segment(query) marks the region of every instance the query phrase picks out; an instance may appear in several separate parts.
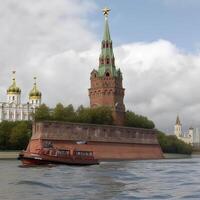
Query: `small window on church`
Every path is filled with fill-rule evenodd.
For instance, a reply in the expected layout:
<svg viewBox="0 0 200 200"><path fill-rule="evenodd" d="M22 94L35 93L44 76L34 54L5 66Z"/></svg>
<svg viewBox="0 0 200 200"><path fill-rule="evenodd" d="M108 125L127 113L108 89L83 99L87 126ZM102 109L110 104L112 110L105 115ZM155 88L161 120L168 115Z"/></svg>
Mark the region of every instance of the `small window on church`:
<svg viewBox="0 0 200 200"><path fill-rule="evenodd" d="M109 64L109 60L110 62L109 58L106 58L106 64Z"/></svg>
<svg viewBox="0 0 200 200"><path fill-rule="evenodd" d="M106 47L107 49L109 45L107 41L106 43Z"/></svg>
<svg viewBox="0 0 200 200"><path fill-rule="evenodd" d="M105 43L104 44L103 42L102 47L105 48Z"/></svg>
<svg viewBox="0 0 200 200"><path fill-rule="evenodd" d="M108 78L110 76L109 72L107 72L106 75Z"/></svg>
<svg viewBox="0 0 200 200"><path fill-rule="evenodd" d="M102 58L101 60L101 64L104 64L104 60Z"/></svg>

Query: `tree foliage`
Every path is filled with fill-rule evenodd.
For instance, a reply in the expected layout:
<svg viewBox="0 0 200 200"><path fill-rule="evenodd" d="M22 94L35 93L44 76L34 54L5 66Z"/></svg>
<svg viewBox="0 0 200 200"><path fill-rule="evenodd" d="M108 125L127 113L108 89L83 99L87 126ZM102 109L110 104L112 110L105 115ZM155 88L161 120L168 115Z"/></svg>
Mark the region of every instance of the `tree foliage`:
<svg viewBox="0 0 200 200"><path fill-rule="evenodd" d="M45 105L47 104L42 104L37 108L36 109L35 114L33 116L35 120L42 120L40 121L47 120L51 120L52 118L50 112L50 110L48 106Z"/></svg>
<svg viewBox="0 0 200 200"><path fill-rule="evenodd" d="M159 131L157 136L158 140L163 152L166 153L172 153L187 154L191 154L192 152L192 146L188 144L187 144L179 139L174 135L166 135L163 133Z"/></svg>
<svg viewBox="0 0 200 200"><path fill-rule="evenodd" d="M27 121L22 121L14 122L4 121L0 123L0 150L17 150L24 149L28 143L29 140L31 136L32 127L32 123Z"/></svg>
<svg viewBox="0 0 200 200"><path fill-rule="evenodd" d="M86 108L81 105L82 106L79 106L77 110L74 110L74 108L71 104L66 107L65 107L60 103L58 103L54 109L53 108L51 113L50 109L44 104L37 108L35 115L35 120L49 120L62 121L73 122L82 123L101 124L111 124L113 123L112 112L111 108L109 107L104 106L95 108Z"/></svg>
<svg viewBox="0 0 200 200"><path fill-rule="evenodd" d="M45 104L43 104L38 108L36 109L35 118L36 121L49 120L62 121L73 122L82 123L101 124L105 124L109 125L113 124L113 120L112 111L110 107L106 106L101 106L94 108L88 108L81 105L75 110L73 106L71 104L66 107L62 106L64 105L60 103L58 103L55 108L50 110ZM128 110L125 114L125 126L131 127L144 128L151 129L155 127L154 123L146 117L141 115L138 115L133 112L129 111Z"/></svg>
<svg viewBox="0 0 200 200"><path fill-rule="evenodd" d="M105 124L109 125L113 124L113 122L112 111L110 107L102 106L103 107L89 108L85 108L82 106L78 108L76 114L76 119L75 121L83 123L100 124Z"/></svg>
<svg viewBox="0 0 200 200"><path fill-rule="evenodd" d="M154 123L146 117L141 115L138 115L131 111L127 111L125 115L125 126L134 127L142 128L146 128L151 129L155 127Z"/></svg>

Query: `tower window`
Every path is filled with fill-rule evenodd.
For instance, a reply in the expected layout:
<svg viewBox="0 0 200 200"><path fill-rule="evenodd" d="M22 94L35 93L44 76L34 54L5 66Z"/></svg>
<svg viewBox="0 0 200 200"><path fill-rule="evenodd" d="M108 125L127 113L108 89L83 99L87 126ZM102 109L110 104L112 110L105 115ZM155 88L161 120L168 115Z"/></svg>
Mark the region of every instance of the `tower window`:
<svg viewBox="0 0 200 200"><path fill-rule="evenodd" d="M106 58L106 64L109 64L109 58Z"/></svg>
<svg viewBox="0 0 200 200"><path fill-rule="evenodd" d="M105 48L105 43L104 44L103 42L102 47Z"/></svg>
<svg viewBox="0 0 200 200"><path fill-rule="evenodd" d="M106 48L110 47L109 46L108 42L106 42Z"/></svg>
<svg viewBox="0 0 200 200"><path fill-rule="evenodd" d="M107 72L106 75L108 78L110 76L109 72Z"/></svg>
<svg viewBox="0 0 200 200"><path fill-rule="evenodd" d="M104 64L104 60L102 58L101 60L101 64Z"/></svg>

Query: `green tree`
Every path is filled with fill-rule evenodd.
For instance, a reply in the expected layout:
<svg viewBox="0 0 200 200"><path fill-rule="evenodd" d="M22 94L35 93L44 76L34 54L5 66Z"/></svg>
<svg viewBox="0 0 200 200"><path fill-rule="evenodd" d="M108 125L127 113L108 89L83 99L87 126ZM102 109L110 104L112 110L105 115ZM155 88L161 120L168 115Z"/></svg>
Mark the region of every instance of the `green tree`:
<svg viewBox="0 0 200 200"><path fill-rule="evenodd" d="M110 107L102 106L101 106L94 108L85 108L82 106L81 106L77 109L76 114L76 122L84 123L99 124L112 124L113 122L112 111Z"/></svg>
<svg viewBox="0 0 200 200"><path fill-rule="evenodd" d="M66 113L63 105L64 104L58 103L54 109L53 108L52 117L53 120L64 121L66 117Z"/></svg>
<svg viewBox="0 0 200 200"><path fill-rule="evenodd" d="M174 135L167 135L162 132L158 131L157 137L160 145L164 153L174 153L187 154L191 154L193 149L192 150L192 146L180 140Z"/></svg>
<svg viewBox="0 0 200 200"><path fill-rule="evenodd" d="M74 108L72 104L68 105L68 106L64 108L65 114L65 121L74 122L76 117L76 114Z"/></svg>
<svg viewBox="0 0 200 200"><path fill-rule="evenodd" d="M31 130L27 123L23 121L22 122L18 122L12 129L9 141L11 146L12 146L12 149L17 149L22 150L20 149L25 149L25 147L26 147L31 136Z"/></svg>
<svg viewBox="0 0 200 200"><path fill-rule="evenodd" d="M112 111L110 107L106 106L102 106L100 107L93 108L90 110L91 118L91 123L96 124L105 124L109 125L113 124L113 122Z"/></svg>
<svg viewBox="0 0 200 200"><path fill-rule="evenodd" d="M76 117L75 122L82 123L91 123L92 119L90 118L92 117L91 114L91 109L89 108L84 108L83 106L79 106L76 112L77 113Z"/></svg>
<svg viewBox="0 0 200 200"><path fill-rule="evenodd" d="M11 146L9 141L12 129L16 124L16 122L15 122L4 121L0 123L0 148L1 150L5 150L6 148L6 150L11 148Z"/></svg>
<svg viewBox="0 0 200 200"><path fill-rule="evenodd" d="M142 128L146 128L151 129L155 127L154 123L146 117L141 115L138 115L131 111L127 111L125 114L125 126L134 127Z"/></svg>
<svg viewBox="0 0 200 200"><path fill-rule="evenodd" d="M44 104L41 104L36 110L34 116L34 118L36 121L41 120L50 120L51 118L50 111L49 107Z"/></svg>

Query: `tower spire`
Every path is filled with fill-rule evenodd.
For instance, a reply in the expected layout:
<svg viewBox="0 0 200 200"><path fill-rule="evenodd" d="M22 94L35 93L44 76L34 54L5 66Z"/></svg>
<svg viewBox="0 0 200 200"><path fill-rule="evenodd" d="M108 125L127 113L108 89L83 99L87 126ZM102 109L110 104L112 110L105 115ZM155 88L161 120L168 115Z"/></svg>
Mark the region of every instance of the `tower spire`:
<svg viewBox="0 0 200 200"><path fill-rule="evenodd" d="M180 118L179 120L179 115L177 115L176 121L176 125L181 125Z"/></svg>
<svg viewBox="0 0 200 200"><path fill-rule="evenodd" d="M109 29L108 19L108 15L110 11L110 9L106 7L102 10L104 15L104 26L103 39L101 45L101 53L99 59L99 64L98 75L101 77L105 76L103 75L114 77L122 76L120 70L117 70L115 66L115 60L113 51L112 42Z"/></svg>
<svg viewBox="0 0 200 200"><path fill-rule="evenodd" d="M36 87L36 79L38 78L34 77L34 84Z"/></svg>
<svg viewBox="0 0 200 200"><path fill-rule="evenodd" d="M110 9L106 7L102 10L105 17L104 27L104 31L103 40L106 41L110 41L111 40L110 35L109 27L108 22L108 17L110 10Z"/></svg>
<svg viewBox="0 0 200 200"><path fill-rule="evenodd" d="M12 77L13 75L12 81L13 79L13 85L17 86L16 85L16 81L15 77L16 71L12 71Z"/></svg>

